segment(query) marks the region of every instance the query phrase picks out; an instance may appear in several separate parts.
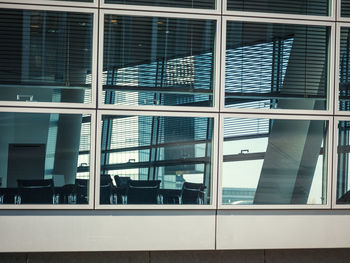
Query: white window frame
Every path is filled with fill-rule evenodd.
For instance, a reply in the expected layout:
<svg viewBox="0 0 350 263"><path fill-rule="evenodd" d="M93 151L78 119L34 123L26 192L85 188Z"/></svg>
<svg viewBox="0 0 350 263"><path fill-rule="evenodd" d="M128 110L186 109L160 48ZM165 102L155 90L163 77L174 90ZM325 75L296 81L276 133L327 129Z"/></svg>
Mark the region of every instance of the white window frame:
<svg viewBox="0 0 350 263"><path fill-rule="evenodd" d="M213 16L193 14L176 14L153 12L140 12L116 10L101 10L100 17L99 58L99 88L98 99L99 97L98 105L99 109L109 109L132 110L136 107L140 110L151 110L156 111L160 110L169 111L184 111L201 112L205 111L212 112L217 112L219 111L220 67L220 50L221 42L220 44L221 21L220 16L213 15ZM193 19L210 20L216 21L216 34L214 54L215 58L214 72L214 76L213 107L188 107L174 106L152 105L121 105L105 104L102 100L102 95L103 89L102 85L103 65L104 32L104 16L107 15L136 16L147 17L157 17Z"/></svg>
<svg viewBox="0 0 350 263"><path fill-rule="evenodd" d="M89 203L87 204L23 204L0 204L0 210L9 209L23 210L24 209L43 209L58 210L63 209L74 210L89 209L93 209L94 191L94 181L95 157L96 125L96 112L92 110L70 109L50 109L28 108L20 108L0 107L0 113L28 113L51 114L89 114L91 117L91 128L90 132L91 136L90 147L90 154L89 159L90 163L89 176Z"/></svg>
<svg viewBox="0 0 350 263"><path fill-rule="evenodd" d="M0 4L0 8L8 9L27 10L54 11L58 12L81 13L88 13L93 15L93 31L91 65L92 76L91 81L91 103L75 103L59 102L60 103L53 102L38 102L16 101L0 101L0 106L20 106L39 107L62 108L72 108L91 109L96 107L96 96L97 68L97 52L98 30L98 9L93 9L81 8L61 6L48 6L26 5L4 4Z"/></svg>
<svg viewBox="0 0 350 263"><path fill-rule="evenodd" d="M211 160L211 189L210 204L196 205L190 205L176 204L172 205L166 204L153 205L133 204L100 204L100 186L101 140L99 139L96 144L96 167L95 200L95 209L122 210L144 209L159 210L212 210L216 210L217 184L217 163L218 149L217 145L218 139L218 114L212 113L186 113L180 112L176 113L166 112L162 112L120 111L102 110L97 112L97 138L101 138L102 138L102 129L101 125L102 119L102 115L111 115L150 116L182 117L192 117L213 118L214 123L213 130Z"/></svg>

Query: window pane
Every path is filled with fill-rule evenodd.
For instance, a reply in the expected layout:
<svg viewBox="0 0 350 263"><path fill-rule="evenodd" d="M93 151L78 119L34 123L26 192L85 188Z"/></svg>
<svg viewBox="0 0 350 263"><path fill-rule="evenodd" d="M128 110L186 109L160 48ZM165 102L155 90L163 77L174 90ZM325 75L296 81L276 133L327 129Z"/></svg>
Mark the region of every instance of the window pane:
<svg viewBox="0 0 350 263"><path fill-rule="evenodd" d="M349 140L350 136L350 121L339 121L338 126L338 145L337 149L338 157L337 182L337 204L350 204L350 194L349 189L350 191L349 171L350 165L349 161L350 153L350 144Z"/></svg>
<svg viewBox="0 0 350 263"><path fill-rule="evenodd" d="M350 69L349 70L350 62L350 28L341 27L341 31L340 38L340 49L339 82L339 110L348 111L350 110Z"/></svg>
<svg viewBox="0 0 350 263"><path fill-rule="evenodd" d="M0 9L0 85L1 89L0 100L7 101L26 101L80 103L91 103L91 71L92 49L92 14L86 14L63 12L24 10Z"/></svg>
<svg viewBox="0 0 350 263"><path fill-rule="evenodd" d="M136 5L149 6L158 6L171 7L186 8L190 8L211 9L215 9L215 0L183 0L179 1L173 0L105 0L105 3L114 4Z"/></svg>
<svg viewBox="0 0 350 263"><path fill-rule="evenodd" d="M259 12L268 13L284 13L288 14L309 15L327 16L329 13L329 0L303 0L283 1L267 0L269 1L249 0L227 0L227 9L235 11Z"/></svg>
<svg viewBox="0 0 350 263"><path fill-rule="evenodd" d="M227 26L225 92L225 106L229 108L279 109L322 110L327 110L328 56L328 45L329 27L317 26L239 22L229 22Z"/></svg>
<svg viewBox="0 0 350 263"><path fill-rule="evenodd" d="M211 204L211 172L213 118L187 117L143 116L116 116L104 115L102 123L101 172L100 204Z"/></svg>
<svg viewBox="0 0 350 263"><path fill-rule="evenodd" d="M216 21L212 21L185 19L146 17L135 17L111 15L105 15L103 82L103 100L105 104L126 105L208 106L212 106L214 84L213 77Z"/></svg>
<svg viewBox="0 0 350 263"><path fill-rule="evenodd" d="M348 0L341 0L341 16L344 17L350 17L350 1Z"/></svg>
<svg viewBox="0 0 350 263"><path fill-rule="evenodd" d="M1 173L0 203L11 204L87 204L89 199L88 192L90 173L90 128L91 116L79 114L33 113L0 113L0 150L0 167Z"/></svg>
<svg viewBox="0 0 350 263"><path fill-rule="evenodd" d="M224 126L223 162L222 185L222 203L226 205L293 204L326 204L327 159L327 146L328 121L320 120L298 120L225 118Z"/></svg>
<svg viewBox="0 0 350 263"><path fill-rule="evenodd" d="M71 2L93 2L93 0L59 0L57 1ZM48 0L51 1L53 0ZM58 0L54 0L56 1Z"/></svg>

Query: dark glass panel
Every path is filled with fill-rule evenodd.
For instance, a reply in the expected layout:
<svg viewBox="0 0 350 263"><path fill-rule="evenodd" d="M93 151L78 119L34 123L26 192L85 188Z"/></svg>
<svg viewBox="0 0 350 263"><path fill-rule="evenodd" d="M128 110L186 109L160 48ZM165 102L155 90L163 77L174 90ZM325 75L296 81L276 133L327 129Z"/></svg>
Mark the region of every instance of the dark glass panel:
<svg viewBox="0 0 350 263"><path fill-rule="evenodd" d="M235 11L259 12L266 13L283 13L287 14L308 15L326 16L329 15L329 0L295 0L291 1L285 0L284 1L278 0L263 0L265 1L257 0L227 0L227 9Z"/></svg>
<svg viewBox="0 0 350 263"><path fill-rule="evenodd" d="M0 85L1 89L0 100L11 101L63 102L74 103L91 103L92 26L92 14L61 12L0 9L0 64Z"/></svg>
<svg viewBox="0 0 350 263"><path fill-rule="evenodd" d="M112 4L136 5L147 6L159 6L168 7L187 8L208 9L215 9L215 0L183 0L179 1L175 0L105 0L105 3Z"/></svg>

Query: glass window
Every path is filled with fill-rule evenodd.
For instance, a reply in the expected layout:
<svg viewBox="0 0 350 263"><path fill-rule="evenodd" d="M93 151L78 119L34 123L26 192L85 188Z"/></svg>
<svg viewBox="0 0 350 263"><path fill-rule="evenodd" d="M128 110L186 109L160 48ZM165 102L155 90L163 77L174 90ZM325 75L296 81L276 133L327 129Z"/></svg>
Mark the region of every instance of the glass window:
<svg viewBox="0 0 350 263"><path fill-rule="evenodd" d="M103 115L102 128L100 199L100 204L211 204L211 173L213 118L188 117L142 116L121 116Z"/></svg>
<svg viewBox="0 0 350 263"><path fill-rule="evenodd" d="M227 28L225 83L225 108L274 109L320 110L327 110L328 86L328 49L329 27L319 26L239 22L228 21Z"/></svg>
<svg viewBox="0 0 350 263"><path fill-rule="evenodd" d="M215 9L216 3L215 5L215 0L183 0L179 1L169 0L105 0L105 3L110 4L120 4L131 5L152 6L174 7L181 8L190 8L209 9Z"/></svg>
<svg viewBox="0 0 350 263"><path fill-rule="evenodd" d="M87 204L89 199L90 157L90 136L91 116L83 114L34 113L17 113L1 112L0 117L0 150L0 203L5 204Z"/></svg>
<svg viewBox="0 0 350 263"><path fill-rule="evenodd" d="M47 0L50 1L57 1L72 2L92 2L95 0Z"/></svg>
<svg viewBox="0 0 350 263"><path fill-rule="evenodd" d="M92 27L93 14L47 11L0 9L0 85L1 89L0 100L7 101L65 102L70 103L91 103L91 97Z"/></svg>
<svg viewBox="0 0 350 263"><path fill-rule="evenodd" d="M327 16L329 13L329 0L317 0L319 1L311 0L305 0L281 1L270 0L266 1L256 0L227 0L227 9L235 11L259 12L268 13L283 13L287 14L308 15Z"/></svg>
<svg viewBox="0 0 350 263"><path fill-rule="evenodd" d="M350 140L349 142L350 134L350 121L338 121L338 140L337 155L338 159L337 180L337 189L336 204L350 204L350 171L350 165L349 161L350 153Z"/></svg>
<svg viewBox="0 0 350 263"><path fill-rule="evenodd" d="M350 17L350 1L348 0L341 0L341 16L344 17Z"/></svg>
<svg viewBox="0 0 350 263"><path fill-rule="evenodd" d="M214 56L216 21L154 17L136 17L112 15L106 15L104 29L103 86L103 100L105 104L126 105L155 105L178 106L213 106L214 76Z"/></svg>
<svg viewBox="0 0 350 263"><path fill-rule="evenodd" d="M224 118L224 125L222 192L222 204L227 205L251 205L274 204L326 204L327 165L327 147L328 121L320 120L292 120L270 119Z"/></svg>
<svg viewBox="0 0 350 263"><path fill-rule="evenodd" d="M342 27L340 31L340 49L339 82L339 110L346 111L350 111L350 103L349 105L350 97L350 37L350 28Z"/></svg>

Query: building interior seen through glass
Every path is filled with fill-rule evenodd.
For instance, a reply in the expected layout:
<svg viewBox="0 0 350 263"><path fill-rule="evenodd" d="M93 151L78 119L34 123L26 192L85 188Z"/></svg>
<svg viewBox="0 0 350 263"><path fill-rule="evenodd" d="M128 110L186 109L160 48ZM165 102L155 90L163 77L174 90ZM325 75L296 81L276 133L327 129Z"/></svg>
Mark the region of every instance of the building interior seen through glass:
<svg viewBox="0 0 350 263"><path fill-rule="evenodd" d="M211 191L213 122L213 118L185 117L148 116L127 116L103 115L102 129L101 156L100 204L210 204Z"/></svg>
<svg viewBox="0 0 350 263"><path fill-rule="evenodd" d="M77 103L91 103L92 27L92 14L45 11L26 10L0 9L0 84L1 90L0 97L1 101L58 102Z"/></svg>
<svg viewBox="0 0 350 263"><path fill-rule="evenodd" d="M0 203L5 204L87 204L89 199L90 159L90 128L91 116L84 114L35 113L28 113L0 112L0 119L0 176Z"/></svg>
<svg viewBox="0 0 350 263"><path fill-rule="evenodd" d="M111 15L105 15L104 33L103 100L105 104L126 105L155 105L178 106L213 106L214 72L216 20L179 19L175 18L153 17L138 17Z"/></svg>

